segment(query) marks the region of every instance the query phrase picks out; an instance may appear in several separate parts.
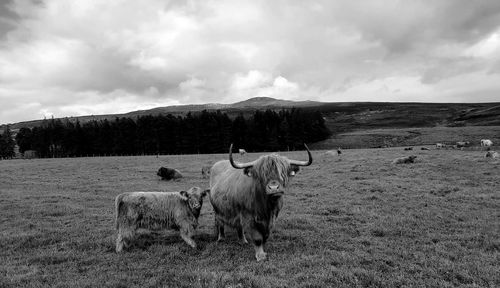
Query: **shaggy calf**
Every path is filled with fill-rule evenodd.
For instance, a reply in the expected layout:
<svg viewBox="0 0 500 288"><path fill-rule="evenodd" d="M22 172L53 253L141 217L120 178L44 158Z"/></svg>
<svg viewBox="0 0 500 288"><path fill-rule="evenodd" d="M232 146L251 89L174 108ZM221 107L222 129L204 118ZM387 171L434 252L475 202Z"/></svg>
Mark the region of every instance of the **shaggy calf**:
<svg viewBox="0 0 500 288"><path fill-rule="evenodd" d="M169 180L181 178L183 177L180 171L176 169L162 167L158 169L157 176L161 176L161 180Z"/></svg>
<svg viewBox="0 0 500 288"><path fill-rule="evenodd" d="M485 157L498 158L500 158L500 154L498 152L494 151L488 151L485 155Z"/></svg>
<svg viewBox="0 0 500 288"><path fill-rule="evenodd" d="M192 238L194 231L198 224L198 220L203 202L203 198L211 190L203 190L198 187L192 187L188 191L172 192L127 192L118 195L115 200L115 206L116 216L115 220L117 232L116 247L116 252L121 252L124 247L129 247L131 242L136 238L137 234L147 233L167 229L171 229L180 230L180 235L185 242L195 249L196 244Z"/></svg>
<svg viewBox="0 0 500 288"><path fill-rule="evenodd" d="M409 156L397 158L392 161L393 164L403 164L414 163L415 158L417 158L417 156L412 156L414 155L410 156Z"/></svg>

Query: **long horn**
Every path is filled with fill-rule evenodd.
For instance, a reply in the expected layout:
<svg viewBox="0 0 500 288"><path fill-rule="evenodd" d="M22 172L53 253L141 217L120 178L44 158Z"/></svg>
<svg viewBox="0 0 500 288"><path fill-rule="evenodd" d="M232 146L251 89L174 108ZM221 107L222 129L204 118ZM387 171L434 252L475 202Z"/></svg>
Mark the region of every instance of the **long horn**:
<svg viewBox="0 0 500 288"><path fill-rule="evenodd" d="M229 160L232 166L237 169L242 169L246 168L251 167L253 166L255 161L246 163L235 163L232 156L232 150L233 144L231 143L229 151Z"/></svg>
<svg viewBox="0 0 500 288"><path fill-rule="evenodd" d="M308 148L306 144L304 142L304 147L306 148L308 155L308 161L290 160L290 164L296 165L299 166L307 166L311 165L313 160L312 157L311 153Z"/></svg>

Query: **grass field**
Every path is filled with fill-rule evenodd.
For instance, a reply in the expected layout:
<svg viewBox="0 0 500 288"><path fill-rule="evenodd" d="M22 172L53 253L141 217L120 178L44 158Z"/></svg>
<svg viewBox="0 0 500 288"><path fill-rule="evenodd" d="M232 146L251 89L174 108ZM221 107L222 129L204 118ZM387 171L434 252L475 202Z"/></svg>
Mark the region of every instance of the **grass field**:
<svg viewBox="0 0 500 288"><path fill-rule="evenodd" d="M405 146L422 145L432 145L436 143L454 144L459 141L469 141L472 145L479 149L481 139L489 139L496 143L500 143L500 126L478 126L448 127L444 127L403 128L393 128L375 129L359 130L335 134L328 139L314 144L311 146L317 149L336 149L337 147L350 148L364 148Z"/></svg>
<svg viewBox="0 0 500 288"><path fill-rule="evenodd" d="M200 167L228 157L224 155L161 156L18 160L0 161L0 287L500 287L500 164L498 160L486 159L483 152L451 150L405 151L401 148L345 150L341 157L327 155L322 151L313 151L314 163L309 167L304 167L294 179L285 197L285 204L266 248L268 261L256 263L252 246L240 246L235 232L231 230L225 242L216 244L213 228L213 212L209 200L205 201L195 239L200 247L194 251L174 232L155 238L145 238L135 247L122 255L114 253L114 197L124 191L173 191L194 186L207 187L209 181L201 178ZM159 181L155 174L160 165L181 169L186 178L173 182ZM417 155L416 164L391 165L393 159L410 153ZM281 153L296 159L306 159L305 152ZM250 160L261 154L248 154L237 159Z"/></svg>

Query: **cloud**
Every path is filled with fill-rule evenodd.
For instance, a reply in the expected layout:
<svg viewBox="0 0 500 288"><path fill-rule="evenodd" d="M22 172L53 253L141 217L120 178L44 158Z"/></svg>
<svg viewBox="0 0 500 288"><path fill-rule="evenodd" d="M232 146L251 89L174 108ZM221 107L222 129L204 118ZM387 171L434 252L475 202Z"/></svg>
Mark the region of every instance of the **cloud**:
<svg viewBox="0 0 500 288"><path fill-rule="evenodd" d="M152 0L147 2L118 0L58 1L54 0L32 1L11 0L0 3L0 123L36 119L47 112L58 116L123 112L157 106L212 102L231 103L252 97L264 96L296 100L345 101L492 101L492 91L500 89L500 82L495 82L500 69L500 1L443 0L433 2L386 0L362 1L322 0L312 1L246 1L240 0L202 1Z"/></svg>

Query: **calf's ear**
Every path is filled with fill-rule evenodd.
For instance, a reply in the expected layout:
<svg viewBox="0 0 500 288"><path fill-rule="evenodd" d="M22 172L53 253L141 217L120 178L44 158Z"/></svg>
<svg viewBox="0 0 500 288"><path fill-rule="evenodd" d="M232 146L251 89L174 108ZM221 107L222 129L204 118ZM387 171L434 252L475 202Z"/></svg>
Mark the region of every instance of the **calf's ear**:
<svg viewBox="0 0 500 288"><path fill-rule="evenodd" d="M204 197L210 193L210 189L208 189L204 190L201 194L201 197Z"/></svg>
<svg viewBox="0 0 500 288"><path fill-rule="evenodd" d="M181 191L179 192L181 196L186 198L187 200L188 196L188 192L186 191Z"/></svg>

